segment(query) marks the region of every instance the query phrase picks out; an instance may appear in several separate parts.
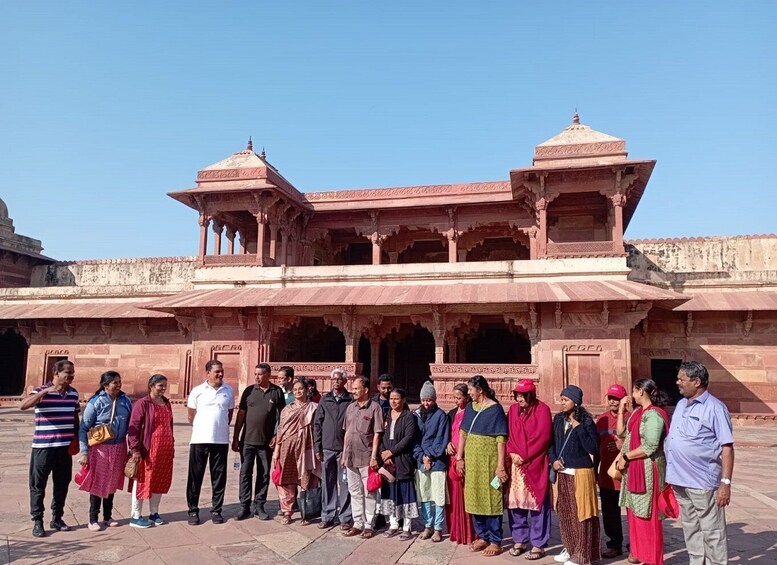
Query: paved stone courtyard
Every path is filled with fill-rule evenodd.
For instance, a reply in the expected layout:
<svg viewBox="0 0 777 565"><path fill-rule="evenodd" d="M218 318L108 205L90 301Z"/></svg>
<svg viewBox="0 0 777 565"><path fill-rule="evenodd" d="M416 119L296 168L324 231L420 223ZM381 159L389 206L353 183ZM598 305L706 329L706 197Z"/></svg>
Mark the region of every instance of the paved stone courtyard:
<svg viewBox="0 0 777 565"><path fill-rule="evenodd" d="M474 557L465 546L414 540L409 543L377 536L371 540L343 538L337 528L321 531L313 525L304 527L295 523L286 527L276 521L262 522L252 519L237 523L232 518L237 512L238 474L230 465L223 525L215 525L208 521L192 528L186 524L185 487L189 432L183 408L176 408L176 459L173 490L162 501L161 513L170 523L164 526L141 530L128 527L130 496L125 492L117 493L114 515L121 523L120 527L94 533L86 529L88 496L72 482L64 521L75 528L71 532L51 533L44 539L32 538L29 511L28 469L33 413L23 413L13 408L0 408L0 491L2 503L0 512L0 563L29 564L81 564L121 562L125 564L279 564L388 564L487 563L524 562L523 557L515 558L506 553L494 558ZM737 443L733 496L728 512L731 563L777 564L777 427L739 427L734 430ZM667 565L679 565L688 562L678 521L668 521L665 525ZM536 563L545 564L555 563L550 557L560 550L556 519L548 557ZM278 508L276 494L271 486L268 510L274 513ZM210 497L207 474L202 496L202 507L207 508ZM510 543L505 519L505 548ZM51 518L47 507L45 527ZM608 563L626 563L625 558ZM47 492L47 506L50 499L50 488Z"/></svg>

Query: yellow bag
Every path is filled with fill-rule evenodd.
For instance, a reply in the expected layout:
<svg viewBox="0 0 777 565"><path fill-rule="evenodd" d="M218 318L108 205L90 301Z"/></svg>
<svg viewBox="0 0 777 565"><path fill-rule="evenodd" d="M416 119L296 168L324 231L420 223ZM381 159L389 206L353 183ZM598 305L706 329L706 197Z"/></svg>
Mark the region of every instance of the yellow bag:
<svg viewBox="0 0 777 565"><path fill-rule="evenodd" d="M109 423L100 424L88 430L87 434L88 438L88 444L90 447L114 439L114 434L111 427L115 412L116 404L116 400L113 400L111 414Z"/></svg>

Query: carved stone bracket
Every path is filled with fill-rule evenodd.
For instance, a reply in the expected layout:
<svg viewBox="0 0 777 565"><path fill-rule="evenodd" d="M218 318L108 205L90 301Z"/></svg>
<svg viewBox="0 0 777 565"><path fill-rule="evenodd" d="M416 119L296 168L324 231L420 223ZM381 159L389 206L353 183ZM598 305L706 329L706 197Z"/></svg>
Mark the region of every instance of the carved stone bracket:
<svg viewBox="0 0 777 565"><path fill-rule="evenodd" d="M17 320L17 333L22 336L25 340L28 346L31 345L32 328L28 320Z"/></svg>
<svg viewBox="0 0 777 565"><path fill-rule="evenodd" d="M685 333L686 337L690 337L692 332L693 324L694 326L693 312L689 311L687 314L685 326Z"/></svg>
<svg viewBox="0 0 777 565"><path fill-rule="evenodd" d="M506 313L503 313L503 318L506 324L510 325L512 323L513 325L521 327L527 330L531 329L530 328L530 323L529 314L525 312L510 312Z"/></svg>
<svg viewBox="0 0 777 565"><path fill-rule="evenodd" d="M636 326L646 318L649 312L652 307L653 303L649 301L645 302L634 301L628 304L626 311L624 314L624 324L626 328L631 329L635 328Z"/></svg>
<svg viewBox="0 0 777 565"><path fill-rule="evenodd" d="M604 300L601 314L602 326L608 329L609 325L609 311L608 302Z"/></svg>
<svg viewBox="0 0 777 565"><path fill-rule="evenodd" d="M641 325L641 335L646 336L649 330L649 325L648 318L646 317L642 320Z"/></svg>
<svg viewBox="0 0 777 565"><path fill-rule="evenodd" d="M556 329L561 329L562 327L562 310L561 303L557 301L555 311L555 325Z"/></svg>
<svg viewBox="0 0 777 565"><path fill-rule="evenodd" d="M249 323L249 319L244 309L240 308L237 312L238 323L241 329L245 332L248 328Z"/></svg>
<svg viewBox="0 0 777 565"><path fill-rule="evenodd" d="M200 317L202 323L206 330L206 331L210 332L212 328L213 316L207 313L203 310Z"/></svg>
<svg viewBox="0 0 777 565"><path fill-rule="evenodd" d="M63 324L64 330L67 336L71 338L74 336L76 328L75 322L69 319L64 319Z"/></svg>
<svg viewBox="0 0 777 565"><path fill-rule="evenodd" d="M539 317L537 312L536 303L530 303L529 308L530 337L534 340L538 339L539 335Z"/></svg>
<svg viewBox="0 0 777 565"><path fill-rule="evenodd" d="M185 337L190 333L194 327L195 321L195 317L178 314L174 315L178 325L178 330L181 335Z"/></svg>
<svg viewBox="0 0 777 565"><path fill-rule="evenodd" d="M45 322L41 320L34 320L34 326L35 332L42 337L46 337L48 329Z"/></svg>
<svg viewBox="0 0 777 565"><path fill-rule="evenodd" d="M753 314L752 310L747 312L744 322L743 320L743 334L746 338L749 336L753 325Z"/></svg>
<svg viewBox="0 0 777 565"><path fill-rule="evenodd" d="M112 320L104 317L101 321L101 330L105 337L109 339L112 337Z"/></svg>
<svg viewBox="0 0 777 565"><path fill-rule="evenodd" d="M147 338L149 335L150 327L146 318L140 318L138 321L138 327L140 332L143 336Z"/></svg>

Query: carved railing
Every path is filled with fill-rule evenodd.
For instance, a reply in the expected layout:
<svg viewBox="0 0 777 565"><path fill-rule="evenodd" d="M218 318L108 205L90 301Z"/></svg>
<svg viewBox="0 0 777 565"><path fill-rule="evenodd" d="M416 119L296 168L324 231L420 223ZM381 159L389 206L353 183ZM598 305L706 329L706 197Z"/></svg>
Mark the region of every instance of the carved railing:
<svg viewBox="0 0 777 565"><path fill-rule="evenodd" d="M225 255L205 255L203 264L208 266L240 265L238 266L249 265L257 265L257 254L227 254Z"/></svg>
<svg viewBox="0 0 777 565"><path fill-rule="evenodd" d="M622 245L612 241L592 241L588 242L569 242L559 243L547 242L547 256L569 256L613 254L620 255L624 254L625 250Z"/></svg>
<svg viewBox="0 0 777 565"><path fill-rule="evenodd" d="M277 381L278 372L282 366L289 366L293 368L295 372L295 377L302 377L315 378L317 383L317 388L322 394L330 390L331 380L331 371L337 368L342 368L346 370L348 374L349 380L354 376L363 374L363 363L330 362L270 362L273 378Z"/></svg>
<svg viewBox="0 0 777 565"><path fill-rule="evenodd" d="M441 364L430 364L430 372L435 384L438 400L449 402L453 400L453 387L459 383L466 383L473 375L481 375L486 378L490 386L495 392L498 399L503 401L512 400L512 392L516 382L521 379L539 380L538 369L537 365L527 364L482 364L445 363Z"/></svg>

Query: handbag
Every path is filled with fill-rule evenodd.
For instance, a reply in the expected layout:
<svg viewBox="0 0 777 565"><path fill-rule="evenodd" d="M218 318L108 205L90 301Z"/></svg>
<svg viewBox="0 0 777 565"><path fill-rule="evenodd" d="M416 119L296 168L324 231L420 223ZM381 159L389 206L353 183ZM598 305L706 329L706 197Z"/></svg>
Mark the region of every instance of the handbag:
<svg viewBox="0 0 777 565"><path fill-rule="evenodd" d="M73 456L79 454L80 448L78 435L76 434L68 447L68 455Z"/></svg>
<svg viewBox="0 0 777 565"><path fill-rule="evenodd" d="M87 434L88 438L88 445L91 447L114 439L114 434L111 427L115 412L116 404L116 399L114 399L112 403L111 415L108 423L100 424L88 430Z"/></svg>
<svg viewBox="0 0 777 565"><path fill-rule="evenodd" d="M308 490L300 491L298 497L298 505L302 519L308 521L321 515L322 509L322 491L321 487L317 487Z"/></svg>
<svg viewBox="0 0 777 565"><path fill-rule="evenodd" d="M623 478L622 472L617 469L617 464L620 459L620 453L619 456L614 460L610 466L607 471L608 476L612 478L613 480L617 481L621 481Z"/></svg>
<svg viewBox="0 0 777 565"><path fill-rule="evenodd" d="M124 474L126 478L133 480L137 477L138 467L138 461L135 461L133 457L130 456L127 461L124 468Z"/></svg>
<svg viewBox="0 0 777 565"><path fill-rule="evenodd" d="M276 461L276 464L271 473L271 480L275 486L279 486L281 479L281 466L279 461Z"/></svg>
<svg viewBox="0 0 777 565"><path fill-rule="evenodd" d="M368 473L367 484L367 488L368 492L373 492L381 488L382 482L382 476L376 471L369 467Z"/></svg>
<svg viewBox="0 0 777 565"><path fill-rule="evenodd" d="M553 467L551 462L549 473L549 481L551 484L555 484L557 477L557 471ZM561 456L572 434L573 429L569 429L567 436L564 442L560 451L559 451L557 459L561 459Z"/></svg>

